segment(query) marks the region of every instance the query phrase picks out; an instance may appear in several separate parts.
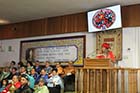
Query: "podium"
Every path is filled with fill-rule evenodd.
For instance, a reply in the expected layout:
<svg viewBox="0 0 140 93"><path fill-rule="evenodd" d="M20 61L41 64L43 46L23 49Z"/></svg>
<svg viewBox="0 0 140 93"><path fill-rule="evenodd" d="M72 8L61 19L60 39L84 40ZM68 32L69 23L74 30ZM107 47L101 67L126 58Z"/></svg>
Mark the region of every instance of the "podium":
<svg viewBox="0 0 140 93"><path fill-rule="evenodd" d="M97 59L85 58L84 61L84 66L85 68L92 67L113 67L113 64L110 59Z"/></svg>

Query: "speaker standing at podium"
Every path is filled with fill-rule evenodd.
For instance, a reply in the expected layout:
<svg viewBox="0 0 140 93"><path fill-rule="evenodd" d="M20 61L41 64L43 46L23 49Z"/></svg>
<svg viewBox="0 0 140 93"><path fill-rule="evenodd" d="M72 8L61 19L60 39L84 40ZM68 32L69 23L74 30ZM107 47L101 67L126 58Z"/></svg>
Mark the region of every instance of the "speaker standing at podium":
<svg viewBox="0 0 140 93"><path fill-rule="evenodd" d="M102 46L102 48L100 52L98 49L96 58L100 59L104 58L108 58L111 59L112 62L115 62L115 57L112 51L111 50L110 45L107 43L103 43Z"/></svg>

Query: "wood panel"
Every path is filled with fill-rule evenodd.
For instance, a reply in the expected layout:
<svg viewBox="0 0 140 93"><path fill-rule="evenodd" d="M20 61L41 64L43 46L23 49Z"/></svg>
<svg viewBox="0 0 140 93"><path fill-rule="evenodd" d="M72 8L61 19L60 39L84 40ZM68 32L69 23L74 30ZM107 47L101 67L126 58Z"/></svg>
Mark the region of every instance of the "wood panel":
<svg viewBox="0 0 140 93"><path fill-rule="evenodd" d="M74 14L62 16L48 18L48 34L60 34L72 32L86 32L87 30L87 20L86 13L77 13L79 14Z"/></svg>
<svg viewBox="0 0 140 93"><path fill-rule="evenodd" d="M134 69L136 68L108 68L99 68L101 67L97 68L94 67L90 68L80 68L76 69L76 73L75 92L78 93L140 93L140 90L138 89L140 85L138 83L138 73L140 69L140 68Z"/></svg>
<svg viewBox="0 0 140 93"><path fill-rule="evenodd" d="M0 27L0 39L6 39L19 38L28 37L37 36L41 36L46 35L47 31L47 19L42 19L38 20L30 21L18 23L6 25Z"/></svg>
<svg viewBox="0 0 140 93"><path fill-rule="evenodd" d="M109 60L111 59L93 59L87 58L85 59L84 60L84 68L91 67L113 67L113 63Z"/></svg>
<svg viewBox="0 0 140 93"><path fill-rule="evenodd" d="M140 9L140 4L136 5L126 6L122 7L122 19L123 27L131 27L140 26L140 11L139 13Z"/></svg>
<svg viewBox="0 0 140 93"><path fill-rule="evenodd" d="M15 36L13 32L12 33L13 24L11 25L5 25L0 28L0 39L7 39L11 38Z"/></svg>
<svg viewBox="0 0 140 93"><path fill-rule="evenodd" d="M46 29L45 26L46 28L46 23L45 25L46 21L45 19L39 19L41 20L30 21L30 25L29 23L30 27L30 34L28 35L33 36L38 36L45 35L46 31L45 33Z"/></svg>
<svg viewBox="0 0 140 93"><path fill-rule="evenodd" d="M12 24L8 25L0 26L0 39L5 39L20 38L27 37L40 36L47 35L62 34L66 33L81 32L87 32L88 28L87 23L87 13L85 12L81 13L67 15L55 17L53 17L42 19L30 21L17 23L16 24ZM140 8L140 4L137 5L125 6L122 7L122 17L123 27L131 27L140 26L140 14L139 10Z"/></svg>

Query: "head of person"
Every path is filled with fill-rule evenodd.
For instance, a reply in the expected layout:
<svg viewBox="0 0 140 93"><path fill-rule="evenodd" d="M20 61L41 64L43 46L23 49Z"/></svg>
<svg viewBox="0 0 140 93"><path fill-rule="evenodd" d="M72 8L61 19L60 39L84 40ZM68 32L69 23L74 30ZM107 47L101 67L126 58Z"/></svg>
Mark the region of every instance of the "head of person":
<svg viewBox="0 0 140 93"><path fill-rule="evenodd" d="M102 50L103 52L109 49L110 49L110 44L106 43L103 43L102 46Z"/></svg>
<svg viewBox="0 0 140 93"><path fill-rule="evenodd" d="M14 75L12 78L13 83L19 82L19 79L17 75Z"/></svg>
<svg viewBox="0 0 140 93"><path fill-rule="evenodd" d="M72 67L73 66L73 62L71 61L69 62L68 63L68 67Z"/></svg>
<svg viewBox="0 0 140 93"><path fill-rule="evenodd" d="M7 79L3 79L2 81L2 85L6 86L8 84L8 80Z"/></svg>
<svg viewBox="0 0 140 93"><path fill-rule="evenodd" d="M19 61L21 62L18 62L18 67L22 67L24 65L23 62Z"/></svg>
<svg viewBox="0 0 140 93"><path fill-rule="evenodd" d="M40 64L38 60L35 62L35 66L39 66Z"/></svg>
<svg viewBox="0 0 140 93"><path fill-rule="evenodd" d="M36 72L34 68L32 68L31 71L31 75L34 75Z"/></svg>
<svg viewBox="0 0 140 93"><path fill-rule="evenodd" d="M11 61L10 66L12 66L16 65L16 62L15 61Z"/></svg>
<svg viewBox="0 0 140 93"><path fill-rule="evenodd" d="M8 66L6 66L3 70L3 72L10 72L10 70Z"/></svg>
<svg viewBox="0 0 140 93"><path fill-rule="evenodd" d="M21 85L25 85L28 84L29 80L28 76L26 74L22 74L21 77L21 81L20 79Z"/></svg>
<svg viewBox="0 0 140 93"><path fill-rule="evenodd" d="M46 60L45 66L48 67L50 66L50 63L47 61Z"/></svg>
<svg viewBox="0 0 140 93"><path fill-rule="evenodd" d="M57 71L59 71L55 68L53 69L52 70L52 74L53 76L57 75Z"/></svg>
<svg viewBox="0 0 140 93"><path fill-rule="evenodd" d="M40 78L38 85L41 86L43 86L45 83L44 79L42 78Z"/></svg>
<svg viewBox="0 0 140 93"><path fill-rule="evenodd" d="M61 66L61 64L60 63L56 63L56 68L62 67Z"/></svg>
<svg viewBox="0 0 140 93"><path fill-rule="evenodd" d="M27 67L33 66L32 62L28 61L27 63Z"/></svg>
<svg viewBox="0 0 140 93"><path fill-rule="evenodd" d="M40 74L44 76L45 74L46 76L46 70L44 69L42 69L40 73Z"/></svg>
<svg viewBox="0 0 140 93"><path fill-rule="evenodd" d="M25 72L26 74L26 67L24 66L23 65L20 69L20 73L24 73Z"/></svg>
<svg viewBox="0 0 140 93"><path fill-rule="evenodd" d="M13 67L12 70L12 74L15 74L17 72L17 68L15 67Z"/></svg>

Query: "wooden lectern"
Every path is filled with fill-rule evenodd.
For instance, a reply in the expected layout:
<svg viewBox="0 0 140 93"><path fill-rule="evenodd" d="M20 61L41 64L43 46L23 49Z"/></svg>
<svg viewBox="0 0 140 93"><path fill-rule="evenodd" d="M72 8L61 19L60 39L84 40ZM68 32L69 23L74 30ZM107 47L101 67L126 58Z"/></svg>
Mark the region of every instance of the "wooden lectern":
<svg viewBox="0 0 140 93"><path fill-rule="evenodd" d="M84 66L85 68L90 67L113 67L113 64L110 59L97 59L85 58L84 61Z"/></svg>

